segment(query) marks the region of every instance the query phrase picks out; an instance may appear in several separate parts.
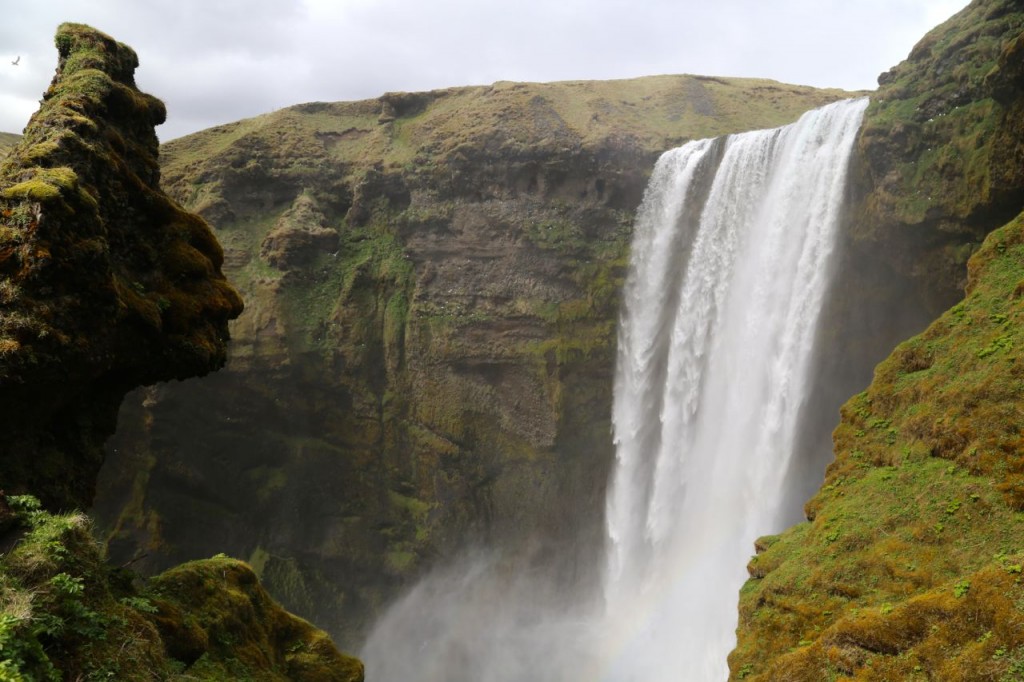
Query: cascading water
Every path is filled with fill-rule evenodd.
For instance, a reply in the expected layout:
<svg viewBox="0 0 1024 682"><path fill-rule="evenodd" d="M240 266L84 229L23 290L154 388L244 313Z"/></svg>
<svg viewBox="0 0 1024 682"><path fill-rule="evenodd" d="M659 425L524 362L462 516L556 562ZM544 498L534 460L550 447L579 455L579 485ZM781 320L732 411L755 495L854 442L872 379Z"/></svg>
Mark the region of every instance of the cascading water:
<svg viewBox="0 0 1024 682"><path fill-rule="evenodd" d="M814 333L828 278L828 263L838 229L849 155L867 99L837 103L808 113L792 126L688 144L663 155L656 168L638 216L621 329L613 414L618 464L607 501L609 551L605 593L612 640L628 642L609 679L653 682L719 680L727 678L726 656L735 642L736 596L745 578L744 566L756 537L782 529L793 513L780 508L797 433L797 417L804 398Z"/></svg>
<svg viewBox="0 0 1024 682"><path fill-rule="evenodd" d="M727 679L726 658L734 643L738 595L754 540L794 521L794 510L787 510L789 461L796 447L798 414L806 395L814 332L828 280L829 259L838 229L849 156L867 99L837 103L808 113L792 126L693 142L663 155L656 166L637 219L621 324L613 415L617 462L607 501L608 553L603 595L579 595L576 608L552 607L559 588L491 568L487 561L470 561L427 578L383 616L363 649L369 679L379 682L520 682L529 681L701 682Z"/></svg>

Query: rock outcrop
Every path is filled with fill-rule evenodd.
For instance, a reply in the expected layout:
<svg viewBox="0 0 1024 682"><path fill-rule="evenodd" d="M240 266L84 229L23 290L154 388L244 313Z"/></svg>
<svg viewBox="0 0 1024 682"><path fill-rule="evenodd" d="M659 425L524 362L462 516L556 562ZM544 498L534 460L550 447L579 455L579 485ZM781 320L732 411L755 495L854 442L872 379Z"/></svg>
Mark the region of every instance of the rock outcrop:
<svg viewBox="0 0 1024 682"><path fill-rule="evenodd" d="M162 102L135 89L133 78L138 59L131 49L87 27L68 24L56 34L60 63L40 108L0 168L0 400L5 406L0 419L3 432L0 490L34 493L51 509L85 508L92 502L96 475L103 460L102 444L115 428L118 409L125 394L139 385L203 375L221 366L226 358L227 322L242 311L241 299L221 274L222 251L205 221L171 201L159 188L158 143L153 128L166 117Z"/></svg>
<svg viewBox="0 0 1024 682"><path fill-rule="evenodd" d="M966 285L966 298L947 310L922 333L900 345L878 367L870 387L847 402L834 435L835 457L823 486L806 508L810 521L776 536L761 539L742 595L738 646L730 658L733 679L814 681L833 678L975 680L1016 680L1024 669L1020 520L1024 499L1024 463L1019 432L1024 402L1021 347L1024 217L1024 64L1021 60L1024 10L1008 0L978 0L926 36L903 63L883 75L860 134L860 196L851 229L845 274L847 286L860 300L839 296L836 309L859 310L836 335L838 345L852 346L851 337L879 347L879 326L898 329L902 323L882 322L871 306L921 319L955 303ZM876 329L857 328L857 320L875 319Z"/></svg>
<svg viewBox="0 0 1024 682"><path fill-rule="evenodd" d="M285 611L265 593L249 566L221 556L180 566L140 586L134 575L105 561L88 518L79 512L57 513L90 504L107 437L113 432L124 393L140 385L203 375L220 367L225 360L229 321L242 311L241 299L221 274L222 251L206 222L173 202L160 190L155 126L164 120L164 104L134 88L135 52L85 25L63 24L56 34L60 65L40 108L0 168L0 426L4 432L0 472L0 678L12 681L78 679L167 680L230 679L362 682L362 664L338 651L325 633Z"/></svg>
<svg viewBox="0 0 1024 682"><path fill-rule="evenodd" d="M248 309L232 326L233 345L226 370L200 382L147 389L125 404L96 510L111 530L111 554L126 558L145 550L148 570L220 550L248 558L273 593L293 609L350 641L398 588L439 559L474 541L515 546L524 562L542 561L578 581L590 578L591 552L600 547L604 487L611 461L610 412L617 310L633 217L657 154L688 139L781 124L845 94L763 81L666 76L627 81L538 84L508 83L414 94L396 93L365 102L306 104L189 136L165 145L164 178L176 197L211 220L225 249L225 270L245 294Z"/></svg>

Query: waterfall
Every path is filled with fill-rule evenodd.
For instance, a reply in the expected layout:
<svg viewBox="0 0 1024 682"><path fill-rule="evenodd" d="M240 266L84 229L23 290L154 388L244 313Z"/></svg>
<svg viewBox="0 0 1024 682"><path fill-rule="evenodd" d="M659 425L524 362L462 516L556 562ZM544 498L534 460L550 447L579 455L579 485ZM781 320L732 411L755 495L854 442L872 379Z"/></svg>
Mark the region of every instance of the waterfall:
<svg viewBox="0 0 1024 682"><path fill-rule="evenodd" d="M500 569L492 556L467 557L424 579L382 617L362 650L369 680L387 682L415 679L425 682L716 682L728 678L726 658L735 642L738 594L756 537L783 529L795 516L782 502L791 497L790 460L796 448L799 410L806 399L814 333L829 277L829 262L838 230L849 157L867 99L844 101L808 113L791 126L692 142L664 154L657 163L638 214L619 330L613 418L617 464L607 497L607 557L602 594L574 595L577 603L566 607L564 590L535 575Z"/></svg>
<svg viewBox="0 0 1024 682"><path fill-rule="evenodd" d="M613 662L612 680L725 680L737 620L736 596L745 578L745 565L756 537L781 530L792 512L780 508L797 434L797 417L805 396L814 333L828 279L829 259L838 229L849 156L867 99L837 103L805 114L796 124L777 129L739 134L714 143L699 140L667 153L658 161L638 216L621 323L613 416L617 462L607 501L608 552L605 597L614 639L627 642L620 661Z"/></svg>

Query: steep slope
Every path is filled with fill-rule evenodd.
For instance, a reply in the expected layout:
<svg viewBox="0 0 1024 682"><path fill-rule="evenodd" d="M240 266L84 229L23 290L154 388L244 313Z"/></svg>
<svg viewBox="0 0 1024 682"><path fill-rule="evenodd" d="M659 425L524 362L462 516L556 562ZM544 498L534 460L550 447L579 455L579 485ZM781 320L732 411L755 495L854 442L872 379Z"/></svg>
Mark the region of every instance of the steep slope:
<svg viewBox="0 0 1024 682"><path fill-rule="evenodd" d="M21 136L16 134L0 132L0 161L19 143Z"/></svg>
<svg viewBox="0 0 1024 682"><path fill-rule="evenodd" d="M733 679L764 680L1015 680L1024 674L1024 593L1020 582L1023 467L1019 432L1024 395L1018 334L1022 321L1024 198L1024 66L1024 14L1016 2L979 0L924 38L906 61L883 76L860 135L862 195L851 232L851 261L870 253L911 282L935 281L930 296L915 301L926 311L952 303L965 277L967 296L916 337L902 344L878 367L869 389L848 401L834 435L835 455L823 488L806 506L810 520L776 537L763 538L749 567L752 578L742 591L739 643L730 660ZM875 290L866 283L855 292L877 302ZM962 262L986 233L984 244L963 269ZM861 268L864 280L879 270Z"/></svg>
<svg viewBox="0 0 1024 682"><path fill-rule="evenodd" d="M124 407L97 511L112 530L110 551L124 558L145 550L148 569L221 550L249 558L271 590L290 607L347 637L357 637L363 621L405 582L463 543L501 539L540 562L557 555L566 574L584 581L593 562L583 552L600 547L603 492L611 460L610 399L618 302L633 216L657 153L686 139L790 122L804 111L845 94L765 82L664 75L628 81L493 85L414 94L392 94L366 102L304 105L200 133L166 145L165 177L177 197L215 223L226 254L225 269L247 297L247 310L232 327L233 347L226 371L203 382L148 390Z"/></svg>
<svg viewBox="0 0 1024 682"><path fill-rule="evenodd" d="M118 408L125 393L139 385L206 374L224 364L229 320L241 313L241 300L220 271L222 252L207 224L196 215L185 212L159 189L158 145L153 126L165 120L164 104L134 88L135 52L86 27L65 24L56 36L60 63L39 111L31 118L24 135L0 167L0 399L6 407L0 414L2 432L0 490L34 493L51 509L89 506L102 457L102 442L114 431Z"/></svg>
<svg viewBox="0 0 1024 682"><path fill-rule="evenodd" d="M0 169L0 397L3 438L0 473L0 679L12 682L31 680L176 680L217 679L362 681L362 664L339 653L325 633L288 613L269 597L246 564L221 557L180 566L138 587L131 573L106 564L85 515L47 512L36 496L3 493L36 492L50 510L67 510L90 503L105 439L113 430L123 394L142 383L207 374L224 363L228 321L241 312L241 300L220 271L221 250L205 221L172 202L160 189L154 126L164 119L164 104L134 88L135 52L88 26L64 23L56 33L59 67L42 105Z"/></svg>

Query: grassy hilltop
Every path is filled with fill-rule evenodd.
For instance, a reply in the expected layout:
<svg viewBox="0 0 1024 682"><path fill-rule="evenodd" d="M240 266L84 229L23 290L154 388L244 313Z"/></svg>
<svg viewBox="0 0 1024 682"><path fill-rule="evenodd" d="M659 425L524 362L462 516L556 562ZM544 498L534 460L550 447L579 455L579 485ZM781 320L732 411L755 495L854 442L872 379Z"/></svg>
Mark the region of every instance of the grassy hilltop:
<svg viewBox="0 0 1024 682"><path fill-rule="evenodd" d="M10 150L16 146L20 140L21 136L16 134L0 132L0 160L10 152Z"/></svg>

